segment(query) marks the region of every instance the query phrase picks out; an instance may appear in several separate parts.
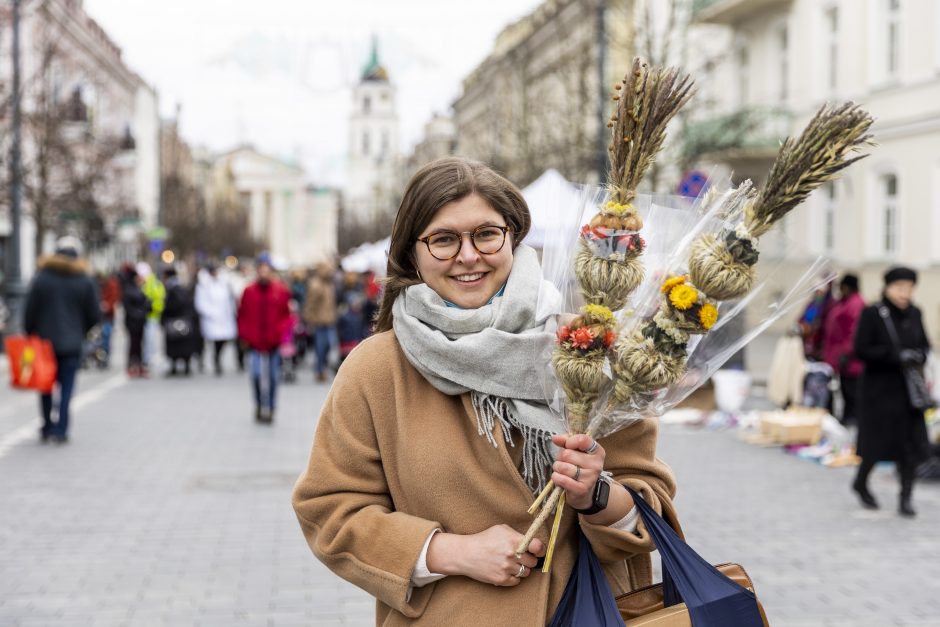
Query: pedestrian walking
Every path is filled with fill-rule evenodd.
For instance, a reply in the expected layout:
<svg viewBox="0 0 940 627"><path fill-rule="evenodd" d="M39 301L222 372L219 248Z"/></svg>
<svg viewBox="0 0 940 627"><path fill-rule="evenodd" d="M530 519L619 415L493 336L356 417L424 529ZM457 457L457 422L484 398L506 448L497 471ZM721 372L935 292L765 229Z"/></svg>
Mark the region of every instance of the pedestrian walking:
<svg viewBox="0 0 940 627"><path fill-rule="evenodd" d="M254 393L256 421L266 423L272 422L276 405L276 394L279 375L280 357L278 350L290 319L290 291L276 276L269 256L261 255L257 261L257 280L246 288L242 296L237 315L239 337L246 343L250 351L249 366Z"/></svg>
<svg viewBox="0 0 940 627"><path fill-rule="evenodd" d="M182 375L191 376L191 360L196 353L198 340L196 328L198 323L191 293L180 281L177 271L170 267L163 271L163 282L166 296L161 318L165 341L165 352L170 365L167 376L175 376L181 373L177 366L182 365Z"/></svg>
<svg viewBox="0 0 940 627"><path fill-rule="evenodd" d="M82 250L81 242L76 237L66 236L57 241L54 254L39 260L39 271L29 286L24 308L23 327L27 334L39 336L51 342L57 362L56 380L58 396L57 417L53 420L53 394L47 393L39 395L43 424L40 431L40 440L45 442L51 439L59 444L67 442L70 423L70 404L80 363L85 335L100 319L100 309L96 286L90 275L87 262L80 257Z"/></svg>
<svg viewBox="0 0 940 627"><path fill-rule="evenodd" d="M530 576L546 546L536 538L520 559L514 552L531 520L526 510L549 477L565 490L567 503L582 514L561 519L554 555L553 573L570 573L577 557L580 532L585 535L603 566L614 595L649 583L651 542L644 528L636 528L636 511L623 483L641 492L647 503L670 518L675 485L670 469L655 457L657 421L644 418L600 442L583 435L549 437L552 416L535 372L553 338L534 308L542 284L537 252L521 243L532 221L524 199L516 187L483 164L459 158L443 158L423 167L408 183L393 227L386 288L375 334L353 351L338 372L320 418L308 466L294 488L293 505L312 551L334 572L377 597L377 625L545 625L562 597L567 577ZM553 464L551 443L563 450ZM605 468L614 478L608 485L601 477Z"/></svg>
<svg viewBox="0 0 940 627"><path fill-rule="evenodd" d="M199 274L195 295L195 306L200 318L202 334L205 340L212 343L214 372L218 376L223 375L222 355L225 344L236 341L237 335L235 294L226 276L221 274L216 264L210 264Z"/></svg>
<svg viewBox="0 0 940 627"><path fill-rule="evenodd" d="M917 514L911 505L916 466L929 456L929 445L923 409L916 408L905 379L904 368L921 368L926 361L929 346L920 311L912 302L917 276L916 271L903 267L895 267L884 275L885 284L882 301L862 309L854 342L855 353L864 363L859 389L857 454L863 459L852 486L865 508L878 509L878 502L868 489L868 476L878 461L895 461L901 482L899 513L908 518Z"/></svg>
<svg viewBox="0 0 940 627"><path fill-rule="evenodd" d="M832 303L831 284L827 282L824 287L817 289L802 313L798 323L804 343L804 353L806 358L815 361L822 361L823 322Z"/></svg>
<svg viewBox="0 0 940 627"><path fill-rule="evenodd" d="M328 359L337 320L337 312L336 293L333 280L334 270L328 262L321 262L316 268L313 276L309 281L303 309L303 319L310 329L313 342L315 357L314 370L316 374L317 381L323 382L327 380Z"/></svg>
<svg viewBox="0 0 940 627"><path fill-rule="evenodd" d="M149 301L151 309L147 318L144 334L142 375L147 375L156 354L159 341L162 314L165 304L166 293L164 286L153 272L149 264L142 261L136 265L137 274L143 279L142 291Z"/></svg>
<svg viewBox="0 0 940 627"><path fill-rule="evenodd" d="M846 425L857 423L856 410L857 406L858 380L864 368L863 362L855 356L853 342L861 313L866 305L859 292L859 280L855 274L845 274L839 284L839 297L829 310L823 323L823 359L838 374L842 396L844 401L841 422Z"/></svg>
<svg viewBox="0 0 940 627"><path fill-rule="evenodd" d="M143 362L143 341L147 320L151 310L151 303L142 290L144 279L136 271L135 267L128 264L123 269L121 275L121 288L125 327L128 333L128 346L127 373L130 378L144 377L148 374Z"/></svg>
<svg viewBox="0 0 940 627"><path fill-rule="evenodd" d="M243 264L239 263L233 271L228 276L229 281L235 298L236 306L236 311L240 305L243 294L249 282L245 272L245 268ZM237 368L239 372L244 372L244 358L247 351L247 346L242 338L237 338L235 342L236 352Z"/></svg>
<svg viewBox="0 0 940 627"><path fill-rule="evenodd" d="M116 273L108 273L101 278L100 287L100 294L102 318L101 323L101 345L106 360L105 367L110 361L112 337L115 317L117 308L121 301L120 281Z"/></svg>

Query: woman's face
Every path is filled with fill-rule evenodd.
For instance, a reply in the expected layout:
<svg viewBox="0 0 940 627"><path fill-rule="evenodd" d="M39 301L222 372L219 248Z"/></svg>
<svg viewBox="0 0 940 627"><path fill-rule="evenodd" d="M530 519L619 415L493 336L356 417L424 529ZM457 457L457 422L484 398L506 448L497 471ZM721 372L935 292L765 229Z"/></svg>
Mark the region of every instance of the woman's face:
<svg viewBox="0 0 940 627"><path fill-rule="evenodd" d="M892 282L886 286L884 291L887 299L893 304L900 309L905 309L910 306L912 299L914 288L914 282L909 280L898 280Z"/></svg>
<svg viewBox="0 0 940 627"><path fill-rule="evenodd" d="M473 245L469 233L481 226L507 227L506 219L478 194L472 194L459 200L451 202L443 206L419 235L421 239L445 230L460 233L461 241L459 252L455 258L444 262L431 255L427 244L419 241L415 243L416 266L422 280L442 298L462 308L469 309L481 307L491 299L507 281L513 263L513 233L507 233L505 243L497 253L481 255Z"/></svg>

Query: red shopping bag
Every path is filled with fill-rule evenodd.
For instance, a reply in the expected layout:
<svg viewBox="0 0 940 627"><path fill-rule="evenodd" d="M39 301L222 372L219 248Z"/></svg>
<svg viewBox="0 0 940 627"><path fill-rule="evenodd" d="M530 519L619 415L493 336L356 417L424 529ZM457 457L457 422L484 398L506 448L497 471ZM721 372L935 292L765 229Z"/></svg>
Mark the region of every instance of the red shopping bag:
<svg viewBox="0 0 940 627"><path fill-rule="evenodd" d="M28 336L14 335L4 338L4 348L8 356L10 364L11 386L19 388L36 390L43 393L51 393L56 380L57 368L55 356L51 342L36 336Z"/></svg>

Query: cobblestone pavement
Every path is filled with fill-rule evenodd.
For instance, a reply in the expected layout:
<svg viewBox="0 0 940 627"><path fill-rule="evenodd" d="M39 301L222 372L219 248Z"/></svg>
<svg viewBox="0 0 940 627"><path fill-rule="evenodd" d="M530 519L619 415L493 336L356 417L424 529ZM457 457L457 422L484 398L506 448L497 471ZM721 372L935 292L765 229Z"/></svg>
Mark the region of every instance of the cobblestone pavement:
<svg viewBox="0 0 940 627"><path fill-rule="evenodd" d="M325 570L308 551L288 502L292 484L306 460L317 414L328 390L304 370L297 384L281 386L279 412L272 427L253 422L247 379L230 371L222 377L195 375L189 379L127 380L120 372L80 372L71 443L62 447L38 444L35 396L0 388L0 626L67 625L373 625L373 600ZM894 515L896 483L890 469L877 469L872 486L886 508L873 514L861 511L848 489L850 469L830 469L736 441L732 434L664 428L660 455L674 467L681 488L677 501L690 543L711 561L740 561L752 576L773 625L940 625L940 532L940 485L919 486L914 498L921 515L912 522Z"/></svg>

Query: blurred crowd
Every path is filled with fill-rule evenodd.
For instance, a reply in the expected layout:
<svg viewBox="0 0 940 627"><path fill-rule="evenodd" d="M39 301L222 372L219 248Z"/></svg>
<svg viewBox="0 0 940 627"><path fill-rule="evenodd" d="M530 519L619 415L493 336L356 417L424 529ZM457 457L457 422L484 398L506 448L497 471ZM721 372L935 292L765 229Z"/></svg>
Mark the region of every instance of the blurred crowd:
<svg viewBox="0 0 940 627"><path fill-rule="evenodd" d="M222 376L225 350L233 350L239 372L246 369L246 355L253 351L277 355L279 379L292 383L300 370L309 358L317 380L326 382L349 352L372 332L372 319L376 311L380 288L373 273L344 272L326 261L312 268L277 272L266 254L250 263L241 263L232 268L211 261L193 271L186 267L167 266L156 271L145 261L121 266L116 272L97 276L102 315L101 323L89 335L83 361L88 365L107 367L111 359L111 338L119 309L128 335L127 375L134 378L150 376L155 357L162 346L168 366L163 375L173 377L211 370Z"/></svg>
<svg viewBox="0 0 940 627"><path fill-rule="evenodd" d="M114 271L90 277L80 241L63 237L54 254L40 260L40 270L30 287L24 314L24 331L50 341L59 365L57 402L53 403L51 394L44 394L42 440L67 441L68 406L77 369L110 367L113 358L115 325L123 325L126 331L126 369L128 378L145 379L155 374L167 377L187 377L210 370L217 376L223 376L227 351L233 352L237 370L250 372L257 422L273 422L278 384L295 382L308 360L317 381L327 382L351 350L372 333L380 289L373 273L343 272L330 262L280 273L266 253L249 262L225 264L209 262L196 267L183 263L154 268L147 262L126 263Z"/></svg>

